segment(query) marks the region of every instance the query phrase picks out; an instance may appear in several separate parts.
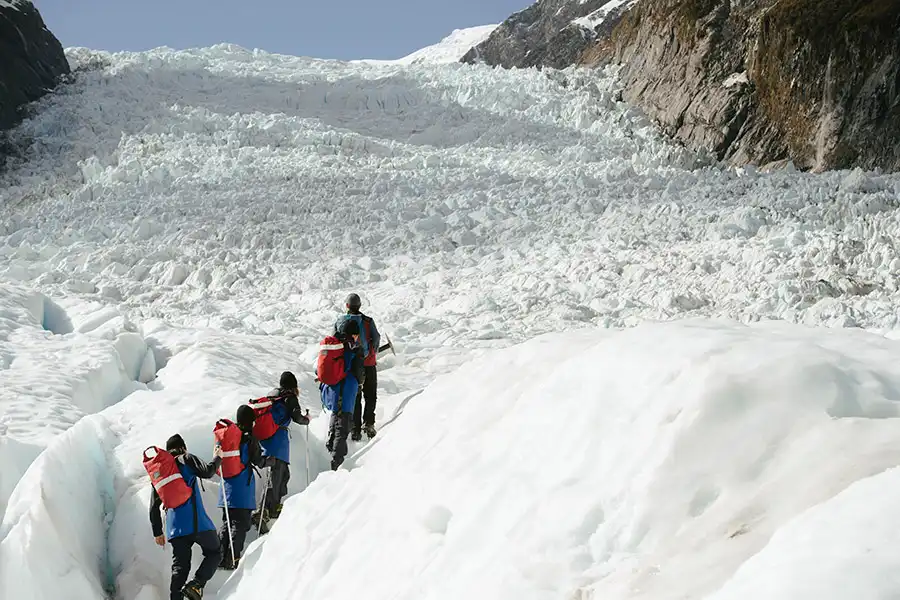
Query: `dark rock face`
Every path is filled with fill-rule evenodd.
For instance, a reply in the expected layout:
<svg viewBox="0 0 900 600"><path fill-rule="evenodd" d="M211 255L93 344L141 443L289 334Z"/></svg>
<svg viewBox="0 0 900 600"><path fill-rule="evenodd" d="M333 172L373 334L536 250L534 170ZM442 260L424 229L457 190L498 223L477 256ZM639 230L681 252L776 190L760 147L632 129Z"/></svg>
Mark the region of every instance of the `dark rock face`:
<svg viewBox="0 0 900 600"><path fill-rule="evenodd" d="M0 0L0 129L10 128L20 120L22 106L38 99L55 87L60 77L69 73L70 69L60 43L46 27L37 9L27 0Z"/></svg>
<svg viewBox="0 0 900 600"><path fill-rule="evenodd" d="M854 167L900 171L900 0L594 0L541 0L507 20L483 43L470 51L462 61L514 67L621 64L624 99L641 107L671 135L692 148L711 151L718 158L734 164L763 164L791 159L799 168L818 170Z"/></svg>
<svg viewBox="0 0 900 600"><path fill-rule="evenodd" d="M505 21L483 42L468 52L461 60L468 63L482 62L492 65L498 65L508 68L516 67L521 68L540 66L563 68L576 62L582 53L598 36L598 30L607 29L624 11L624 7L613 8L601 25L593 28L588 21L583 25L572 23L578 19L589 16L608 4L619 5L618 0L564 0L538 0L535 4L513 15Z"/></svg>
<svg viewBox="0 0 900 600"><path fill-rule="evenodd" d="M622 20L607 39L599 40L581 56L585 64L622 63L625 99L640 106L676 138L695 148L705 148L733 164L761 164L790 158L798 167L815 170L854 167L900 170L900 1L888 0L641 0Z"/></svg>

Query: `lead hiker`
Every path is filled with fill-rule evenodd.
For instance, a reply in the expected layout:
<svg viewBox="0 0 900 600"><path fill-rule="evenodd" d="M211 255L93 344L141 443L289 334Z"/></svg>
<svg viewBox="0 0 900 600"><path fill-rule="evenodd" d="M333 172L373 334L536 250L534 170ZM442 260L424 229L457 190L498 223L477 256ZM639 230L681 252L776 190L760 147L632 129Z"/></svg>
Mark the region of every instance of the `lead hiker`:
<svg viewBox="0 0 900 600"><path fill-rule="evenodd" d="M356 397L353 417L352 440L357 441L361 440L363 428L369 440L376 436L375 421L375 412L377 400L377 356L381 338L373 318L361 312L361 300L358 294L352 292L347 298L345 302L347 313L338 317L335 324L335 332L346 320L354 320L360 328L360 344L364 358L364 371ZM363 397L366 403L364 409L362 403Z"/></svg>
<svg viewBox="0 0 900 600"><path fill-rule="evenodd" d="M176 433L166 441L166 451L153 446L144 450L143 463L151 479L152 487L149 516L156 545L164 546L167 538L173 548L173 558L170 591L170 600L202 600L204 586L214 575L221 558L221 549L214 524L205 511L198 488L198 479L209 479L214 476L222 460L217 451L213 461L207 464L188 452L183 438ZM203 559L196 571L193 580L187 582L191 568L192 546L196 543L202 548ZM160 509L161 505L166 510L166 535L164 538ZM156 452L154 456L148 457L149 450Z"/></svg>
<svg viewBox="0 0 900 600"><path fill-rule="evenodd" d="M340 324L334 336L328 336L321 342L316 371L320 386L322 405L332 413L329 425L329 433L326 447L332 455L331 468L336 471L343 462L347 452L347 441L359 386L359 382L364 372L363 357L359 347L360 331L357 322L353 320L346 320Z"/></svg>
<svg viewBox="0 0 900 600"><path fill-rule="evenodd" d="M267 521L280 517L283 499L287 494L288 482L290 478L290 444L289 429L291 422L307 426L309 422L308 410L304 413L299 403L299 386L295 375L288 370L281 374L278 388L271 391L264 397L249 401L249 406L254 410L256 419L253 428L253 436L259 440L263 456L272 458L269 476L269 484L265 494L265 503L251 518L252 525L258 525L263 521L262 532L268 531Z"/></svg>
<svg viewBox="0 0 900 600"><path fill-rule="evenodd" d="M275 464L276 459L263 456L260 444L252 434L256 413L247 405L242 405L237 408L235 423L223 418L217 422L214 430L217 446L221 448L221 466L222 484L220 488L218 505L222 510L222 523L219 533L219 541L223 551L220 567L226 570L233 570L237 568L244 546L247 532L251 529L251 515L256 506L256 479L253 466L261 468Z"/></svg>

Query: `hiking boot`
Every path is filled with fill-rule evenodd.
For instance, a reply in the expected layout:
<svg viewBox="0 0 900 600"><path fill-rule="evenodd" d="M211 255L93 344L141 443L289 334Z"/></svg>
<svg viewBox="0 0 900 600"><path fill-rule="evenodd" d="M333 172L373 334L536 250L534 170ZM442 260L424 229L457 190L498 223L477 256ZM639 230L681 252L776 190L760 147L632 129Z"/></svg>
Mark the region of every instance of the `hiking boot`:
<svg viewBox="0 0 900 600"><path fill-rule="evenodd" d="M362 434L360 429L354 429L351 434L351 437L352 441L361 441L362 437Z"/></svg>
<svg viewBox="0 0 900 600"><path fill-rule="evenodd" d="M267 522L270 518L269 513L267 509L262 509L255 512L251 515L251 524L254 526L259 526L261 517L262 520Z"/></svg>
<svg viewBox="0 0 900 600"><path fill-rule="evenodd" d="M189 600L202 600L203 594L203 586L194 579L182 588L182 595Z"/></svg>
<svg viewBox="0 0 900 600"><path fill-rule="evenodd" d="M260 535L266 535L270 530L269 522L270 516L268 509L262 509L251 515L251 523L254 528L258 529ZM262 523L260 523L260 518L262 519Z"/></svg>
<svg viewBox="0 0 900 600"><path fill-rule="evenodd" d="M236 557L234 561L232 562L229 554L229 557L224 559L220 565L220 568L227 571L232 571L237 569L241 557Z"/></svg>
<svg viewBox="0 0 900 600"><path fill-rule="evenodd" d="M377 432L375 428L374 424L367 424L364 426L364 430L367 436L370 440L376 436Z"/></svg>
<svg viewBox="0 0 900 600"><path fill-rule="evenodd" d="M331 470L334 471L338 470L338 469L343 462L343 459L338 461L333 459L331 462Z"/></svg>
<svg viewBox="0 0 900 600"><path fill-rule="evenodd" d="M282 511L283 505L284 504L278 504L273 510L269 512L268 517L270 519L275 519L279 518Z"/></svg>

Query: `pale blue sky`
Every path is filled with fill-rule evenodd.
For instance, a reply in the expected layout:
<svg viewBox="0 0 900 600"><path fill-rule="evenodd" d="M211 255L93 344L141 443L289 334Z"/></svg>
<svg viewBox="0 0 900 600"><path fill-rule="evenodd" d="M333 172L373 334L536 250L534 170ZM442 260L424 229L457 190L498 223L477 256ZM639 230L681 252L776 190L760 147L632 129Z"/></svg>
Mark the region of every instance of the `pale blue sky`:
<svg viewBox="0 0 900 600"><path fill-rule="evenodd" d="M65 47L80 46L103 50L143 50L165 45L179 49L225 42L279 53L324 58L397 58L438 41L454 29L500 22L512 13L527 7L531 0L270 0L33 0L48 26Z"/></svg>

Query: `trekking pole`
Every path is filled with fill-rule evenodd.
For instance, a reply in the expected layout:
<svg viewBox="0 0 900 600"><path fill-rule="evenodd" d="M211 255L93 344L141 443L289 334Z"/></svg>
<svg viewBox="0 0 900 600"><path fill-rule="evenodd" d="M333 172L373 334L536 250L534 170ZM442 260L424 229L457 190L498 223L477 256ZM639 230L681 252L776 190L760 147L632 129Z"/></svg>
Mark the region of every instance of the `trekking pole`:
<svg viewBox="0 0 900 600"><path fill-rule="evenodd" d="M306 427L306 437L305 441L306 449L306 486L308 489L310 482L310 453L309 444L310 440L309 429L309 423L307 420Z"/></svg>
<svg viewBox="0 0 900 600"><path fill-rule="evenodd" d="M222 493L224 508L226 524L228 532L229 544L233 566L235 562L235 556L233 544L232 529L231 530L230 518L227 501L227 495L224 484L225 480L222 468L220 466L219 473L222 479Z"/></svg>
<svg viewBox="0 0 900 600"><path fill-rule="evenodd" d="M271 476L271 468L273 467L268 467L266 478L266 484L264 488L264 492L262 498L259 511L260 519L259 517L258 533L258 537L261 536L261 531L266 509L265 508L265 502Z"/></svg>

